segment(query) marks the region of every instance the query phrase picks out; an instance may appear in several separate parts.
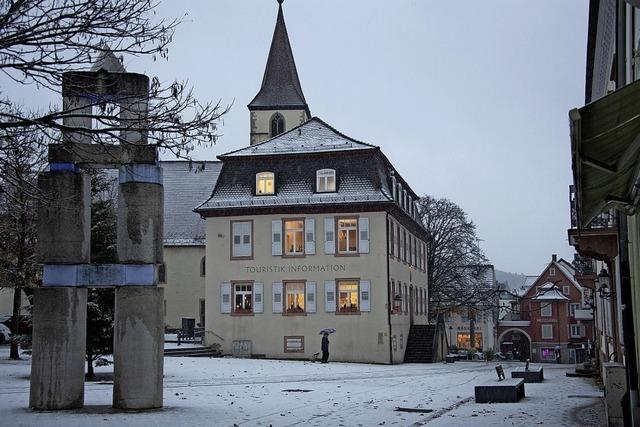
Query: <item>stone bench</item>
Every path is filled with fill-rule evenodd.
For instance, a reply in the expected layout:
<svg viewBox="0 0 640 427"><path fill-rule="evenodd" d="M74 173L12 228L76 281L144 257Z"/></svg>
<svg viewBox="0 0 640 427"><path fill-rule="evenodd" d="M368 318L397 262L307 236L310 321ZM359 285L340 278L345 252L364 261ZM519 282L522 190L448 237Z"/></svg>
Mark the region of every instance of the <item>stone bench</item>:
<svg viewBox="0 0 640 427"><path fill-rule="evenodd" d="M524 387L525 381L522 377L518 379L506 379L501 381L475 386L475 399L476 403L496 403L517 402L525 396L525 389Z"/></svg>
<svg viewBox="0 0 640 427"><path fill-rule="evenodd" d="M511 378L523 378L525 381L525 383L535 383L542 382L544 379L543 372L543 368L541 367L536 369L522 370L515 370L511 372Z"/></svg>

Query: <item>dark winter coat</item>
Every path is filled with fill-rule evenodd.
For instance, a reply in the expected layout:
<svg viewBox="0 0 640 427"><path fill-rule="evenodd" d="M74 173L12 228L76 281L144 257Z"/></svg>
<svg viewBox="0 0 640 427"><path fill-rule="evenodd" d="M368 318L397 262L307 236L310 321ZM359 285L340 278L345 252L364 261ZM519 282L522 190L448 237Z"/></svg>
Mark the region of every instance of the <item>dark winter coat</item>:
<svg viewBox="0 0 640 427"><path fill-rule="evenodd" d="M328 336L323 336L322 341L321 348L322 352L328 352L329 350L329 341Z"/></svg>

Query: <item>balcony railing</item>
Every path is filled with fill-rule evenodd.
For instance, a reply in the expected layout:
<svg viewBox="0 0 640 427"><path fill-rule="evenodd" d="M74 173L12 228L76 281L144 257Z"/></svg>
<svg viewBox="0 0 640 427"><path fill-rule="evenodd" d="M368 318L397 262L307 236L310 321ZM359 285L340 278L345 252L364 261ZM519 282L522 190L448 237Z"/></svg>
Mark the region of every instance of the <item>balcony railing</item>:
<svg viewBox="0 0 640 427"><path fill-rule="evenodd" d="M603 229L611 229L617 227L617 217L614 209L610 209L595 217L589 224L583 226L580 228L584 230ZM575 189L572 184L570 187L570 204L571 226L574 229L578 227L578 222L576 204Z"/></svg>

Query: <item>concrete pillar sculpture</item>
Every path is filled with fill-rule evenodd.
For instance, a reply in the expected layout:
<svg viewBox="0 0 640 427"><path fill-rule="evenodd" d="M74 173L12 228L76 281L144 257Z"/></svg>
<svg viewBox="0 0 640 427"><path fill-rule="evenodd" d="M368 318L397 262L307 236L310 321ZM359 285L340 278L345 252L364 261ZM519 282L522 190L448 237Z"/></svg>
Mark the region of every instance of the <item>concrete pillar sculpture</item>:
<svg viewBox="0 0 640 427"><path fill-rule="evenodd" d="M39 208L38 229L38 258L43 264L43 284L35 293L33 321L33 349L30 400L30 407L40 410L82 408L84 401L84 366L85 360L87 287L115 287L114 374L113 407L125 409L146 409L162 407L164 327L163 308L163 289L157 287L157 265L162 263L163 198L162 171L158 164L156 147L147 145L147 133L144 129L147 119L149 80L147 76L127 72L111 52L105 51L92 71L70 72L63 75L63 106L70 116L65 118L65 124L76 127L77 131L64 133L63 143L49 146L49 170L39 176L39 186L44 198ZM90 181L85 168L119 168L119 188L117 222L118 263L106 265L90 264ZM90 129L92 121L83 116L103 102L119 104L121 128L119 145L92 144L83 128ZM79 112L83 117L70 117Z"/></svg>

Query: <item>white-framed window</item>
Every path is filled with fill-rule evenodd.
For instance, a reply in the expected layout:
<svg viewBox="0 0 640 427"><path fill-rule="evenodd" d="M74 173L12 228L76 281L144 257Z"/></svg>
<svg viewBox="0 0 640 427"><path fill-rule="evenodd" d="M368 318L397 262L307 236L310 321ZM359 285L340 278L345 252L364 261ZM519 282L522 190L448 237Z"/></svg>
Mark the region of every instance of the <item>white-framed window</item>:
<svg viewBox="0 0 640 427"><path fill-rule="evenodd" d="M564 287L563 285L563 294L568 296L570 293L570 286L565 285Z"/></svg>
<svg viewBox="0 0 640 427"><path fill-rule="evenodd" d="M251 258L253 253L252 240L252 221L231 221L231 235L232 233L231 242L231 258Z"/></svg>
<svg viewBox="0 0 640 427"><path fill-rule="evenodd" d="M544 339L553 339L553 325L548 324L544 324L542 325L541 326L541 337Z"/></svg>
<svg viewBox="0 0 640 427"><path fill-rule="evenodd" d="M256 195L271 195L275 194L275 174L272 172L260 172L256 174Z"/></svg>
<svg viewBox="0 0 640 427"><path fill-rule="evenodd" d="M290 256L299 256L304 254L304 249L305 245L304 240L304 220L302 219L283 220L285 240L284 241L284 254Z"/></svg>
<svg viewBox="0 0 640 427"><path fill-rule="evenodd" d="M306 312L305 286L305 282L284 282L285 294L285 313L290 314L300 314Z"/></svg>
<svg viewBox="0 0 640 427"><path fill-rule="evenodd" d="M541 317L550 317L553 315L552 311L552 307L551 303L540 303L540 312Z"/></svg>
<svg viewBox="0 0 640 427"><path fill-rule="evenodd" d="M357 218L339 218L337 221L337 235L338 239L337 244L338 254L358 254L358 222Z"/></svg>
<svg viewBox="0 0 640 427"><path fill-rule="evenodd" d="M553 267L552 266L549 270L549 275L551 276L555 276L556 272L556 269Z"/></svg>
<svg viewBox="0 0 640 427"><path fill-rule="evenodd" d="M316 172L316 191L320 193L323 192L336 192L336 171L333 169L321 169Z"/></svg>
<svg viewBox="0 0 640 427"><path fill-rule="evenodd" d="M243 314L248 314L253 312L253 283L233 283L233 302L234 300L233 311L234 313Z"/></svg>
<svg viewBox="0 0 640 427"><path fill-rule="evenodd" d="M575 317L575 311L580 308L581 305L578 303L571 303L569 306L569 313L570 317Z"/></svg>
<svg viewBox="0 0 640 427"><path fill-rule="evenodd" d="M356 313L360 311L359 296L359 281L355 280L339 280L337 283L337 313Z"/></svg>
<svg viewBox="0 0 640 427"><path fill-rule="evenodd" d="M584 325L577 324L574 324L570 325L570 337L573 338L577 338L584 337Z"/></svg>

